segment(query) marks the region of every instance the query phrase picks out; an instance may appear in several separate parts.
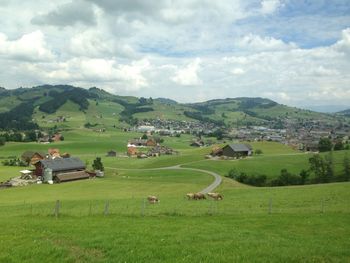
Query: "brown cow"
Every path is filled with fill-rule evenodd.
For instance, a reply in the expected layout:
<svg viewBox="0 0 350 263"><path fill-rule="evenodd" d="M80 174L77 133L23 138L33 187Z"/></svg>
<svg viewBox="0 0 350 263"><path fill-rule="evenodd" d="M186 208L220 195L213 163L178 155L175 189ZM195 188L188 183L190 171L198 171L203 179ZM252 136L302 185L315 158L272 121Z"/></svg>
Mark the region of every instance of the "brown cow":
<svg viewBox="0 0 350 263"><path fill-rule="evenodd" d="M200 193L195 193L194 195L194 199L197 200L206 199L205 195L204 194L199 192Z"/></svg>
<svg viewBox="0 0 350 263"><path fill-rule="evenodd" d="M155 196L148 196L147 199L151 205L152 204L158 203L161 201Z"/></svg>
<svg viewBox="0 0 350 263"><path fill-rule="evenodd" d="M193 193L187 193L186 195L188 199L189 200L190 200L194 199L194 195L196 194Z"/></svg>
<svg viewBox="0 0 350 263"><path fill-rule="evenodd" d="M223 200L223 196L219 193L208 193L207 195L217 201L222 200Z"/></svg>

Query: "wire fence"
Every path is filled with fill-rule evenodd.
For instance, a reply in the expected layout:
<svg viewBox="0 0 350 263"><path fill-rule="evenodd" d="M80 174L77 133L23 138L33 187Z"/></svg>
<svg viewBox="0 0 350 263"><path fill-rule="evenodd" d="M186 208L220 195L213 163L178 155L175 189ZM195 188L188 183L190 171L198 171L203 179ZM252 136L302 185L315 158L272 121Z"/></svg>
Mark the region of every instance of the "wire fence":
<svg viewBox="0 0 350 263"><path fill-rule="evenodd" d="M97 200L86 200L82 201L64 200L57 200L49 202L40 202L32 203L24 201L6 205L0 205L0 216L8 217L15 216L50 216L57 218L64 216L76 216L80 217L97 216L102 216L106 217L115 215L136 217L157 216L217 216L224 215L233 216L237 215L268 214L303 214L346 213L350 212L350 207L345 205L344 202L339 202L332 200L328 200L323 198L319 200L302 200L298 202L292 202L288 200L270 198L265 200L254 201L244 200L237 201L230 200L216 201L211 199L203 200L169 199L162 199L160 203L150 204L146 198L129 198L131 199Z"/></svg>

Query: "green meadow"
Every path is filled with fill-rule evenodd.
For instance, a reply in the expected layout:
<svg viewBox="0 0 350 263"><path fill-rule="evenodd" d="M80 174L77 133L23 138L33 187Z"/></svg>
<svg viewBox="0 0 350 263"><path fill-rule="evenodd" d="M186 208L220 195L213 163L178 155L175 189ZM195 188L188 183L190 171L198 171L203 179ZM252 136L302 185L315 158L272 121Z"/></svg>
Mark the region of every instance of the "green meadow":
<svg viewBox="0 0 350 263"><path fill-rule="evenodd" d="M8 143L0 149L1 160L9 156L19 156L26 150L38 150L45 151L49 148L59 148L61 152L67 152L84 160L90 169L94 157L101 156L105 169L105 177L50 185L44 184L0 190L0 222L2 226L0 244L0 262L348 262L350 258L349 246L350 242L350 182L340 183L282 187L250 187L225 177L217 190L225 197L222 201L217 202L210 199L198 201L186 200L185 193L201 191L214 180L211 176L201 172L187 170L155 169L177 165L213 171L223 175L233 168L242 171L263 173L271 177L278 176L281 169L285 168L295 173L308 166L308 159L311 155L295 151L287 146L276 143L257 142L252 144L255 149L261 149L263 154L245 159L228 161L204 159L212 148L190 148L191 136L165 137L163 143L179 151L178 155L144 159L121 157L126 151L126 141L141 134L127 133L113 128L102 133L82 128L63 132L64 141L50 144L26 143ZM0 165L0 181L16 176L23 167L6 167ZM341 163L346 151L334 152L336 172L341 173ZM152 205L145 202L148 195L159 196L160 203ZM118 152L119 157L104 157L111 148ZM57 200L61 201L58 216L54 215Z"/></svg>

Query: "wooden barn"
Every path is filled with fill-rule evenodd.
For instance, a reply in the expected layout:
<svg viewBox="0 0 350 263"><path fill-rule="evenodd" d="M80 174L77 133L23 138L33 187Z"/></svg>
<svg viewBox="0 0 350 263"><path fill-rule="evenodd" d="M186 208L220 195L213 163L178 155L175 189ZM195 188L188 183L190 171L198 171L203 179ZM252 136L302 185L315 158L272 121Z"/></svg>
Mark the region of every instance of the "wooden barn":
<svg viewBox="0 0 350 263"><path fill-rule="evenodd" d="M21 155L21 159L29 165L30 164L34 165L41 160L46 158L47 154L46 154L42 152L30 151L26 151Z"/></svg>
<svg viewBox="0 0 350 263"><path fill-rule="evenodd" d="M52 180L59 183L62 182L76 180L85 179L89 178L89 174L85 172L86 167L84 163L78 158L70 157L72 158L59 158L44 160L39 161L42 173L41 176L43 176L45 181Z"/></svg>
<svg viewBox="0 0 350 263"><path fill-rule="evenodd" d="M252 155L252 147L248 144L229 144L220 149L216 149L212 154L218 156L224 156L232 158L236 158L245 156L249 156Z"/></svg>
<svg viewBox="0 0 350 263"><path fill-rule="evenodd" d="M116 157L117 156L117 152L113 150L111 150L107 152L106 156L109 157Z"/></svg>

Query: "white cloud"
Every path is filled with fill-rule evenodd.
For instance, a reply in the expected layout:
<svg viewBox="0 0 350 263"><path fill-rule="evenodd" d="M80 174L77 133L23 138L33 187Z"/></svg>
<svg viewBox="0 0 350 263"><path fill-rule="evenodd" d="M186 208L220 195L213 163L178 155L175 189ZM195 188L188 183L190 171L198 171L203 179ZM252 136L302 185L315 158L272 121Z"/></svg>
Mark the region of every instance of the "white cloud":
<svg viewBox="0 0 350 263"><path fill-rule="evenodd" d="M264 14L271 14L275 12L277 10L282 6L282 3L278 0L263 0L261 3L261 12Z"/></svg>
<svg viewBox="0 0 350 263"><path fill-rule="evenodd" d="M243 69L239 68L234 68L231 72L233 73L231 74L237 75L241 75L245 73L245 71Z"/></svg>
<svg viewBox="0 0 350 263"><path fill-rule="evenodd" d="M333 47L337 50L342 51L340 52L350 53L350 28L345 28L347 29L342 30L342 36L340 40L338 41L337 42Z"/></svg>
<svg viewBox="0 0 350 263"><path fill-rule="evenodd" d="M43 14L35 16L31 21L33 24L40 25L52 25L62 27L69 26L73 26L77 23L81 23L87 25L93 25L96 23L95 18L95 14L92 5L87 4L84 0L74 0L71 2L62 4L58 6L53 10L48 13Z"/></svg>
<svg viewBox="0 0 350 263"><path fill-rule="evenodd" d="M175 1L161 0L150 3L139 0L63 0L59 1L33 0L24 1L12 0L0 6L1 19L0 52L0 72L1 86L12 88L48 83L80 85L84 87L97 86L118 94L139 96L168 97L186 101L201 100L222 97L251 96L267 96L280 102L298 104L302 101L313 102L332 100L345 104L350 100L348 92L350 84L350 29L345 28L349 25L350 16L334 2L330 2L332 9L323 8L324 4L308 5L296 1L258 0L181 0ZM342 96L332 95L334 91ZM337 13L333 10L342 10Z"/></svg>
<svg viewBox="0 0 350 263"><path fill-rule="evenodd" d="M277 39L268 36L264 37L263 37L251 33L239 39L238 40L235 44L244 50L259 51L275 51L292 49L297 48L297 45L293 43L286 43L279 39Z"/></svg>
<svg viewBox="0 0 350 263"><path fill-rule="evenodd" d="M89 57L117 57L115 56L134 58L135 56L135 52L130 45L126 44L118 43L107 33L102 34L96 30L87 30L77 34L71 38L70 43L69 49L73 55Z"/></svg>
<svg viewBox="0 0 350 263"><path fill-rule="evenodd" d="M44 38L44 34L39 30L26 34L25 34L20 38L16 40L9 40L5 34L0 33L0 55L11 59L15 59L29 61L41 61L52 60L54 57L53 53L48 48Z"/></svg>
<svg viewBox="0 0 350 263"><path fill-rule="evenodd" d="M178 84L186 86L191 86L200 85L202 82L198 75L198 71L200 70L201 59L200 58L196 58L195 60L190 63L184 68L178 69L175 75L172 79L172 80Z"/></svg>

